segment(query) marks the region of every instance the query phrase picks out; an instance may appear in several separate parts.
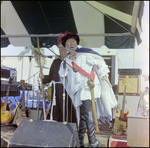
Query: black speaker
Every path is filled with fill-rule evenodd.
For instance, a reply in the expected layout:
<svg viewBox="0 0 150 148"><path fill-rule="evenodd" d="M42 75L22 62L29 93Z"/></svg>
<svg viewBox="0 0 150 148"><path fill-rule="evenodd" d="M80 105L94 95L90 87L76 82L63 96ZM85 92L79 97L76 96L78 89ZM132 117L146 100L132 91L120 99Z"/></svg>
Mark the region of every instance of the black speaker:
<svg viewBox="0 0 150 148"><path fill-rule="evenodd" d="M79 141L77 128L75 123L69 123L65 124L62 122L55 122L48 120L32 120L22 119L13 136L10 142L9 147L80 147Z"/></svg>
<svg viewBox="0 0 150 148"><path fill-rule="evenodd" d="M7 147L8 143L4 140L1 138L1 147Z"/></svg>
<svg viewBox="0 0 150 148"><path fill-rule="evenodd" d="M7 78L12 77L14 82L15 81L17 80L17 72L15 68L8 67L4 66L1 66L1 78Z"/></svg>

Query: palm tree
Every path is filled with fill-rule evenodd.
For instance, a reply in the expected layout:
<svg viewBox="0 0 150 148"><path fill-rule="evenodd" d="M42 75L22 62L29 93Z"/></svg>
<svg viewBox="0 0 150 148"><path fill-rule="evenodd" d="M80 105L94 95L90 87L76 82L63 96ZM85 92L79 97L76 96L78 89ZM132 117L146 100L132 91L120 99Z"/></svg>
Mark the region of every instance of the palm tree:
<svg viewBox="0 0 150 148"><path fill-rule="evenodd" d="M35 48L35 47L31 45L32 46L25 47L25 50L21 52L18 56L18 60L21 60L25 54L30 53L31 50L31 53L34 58L37 65L39 66L39 57L38 56L40 55L38 55L33 51L36 50L38 51L38 48ZM41 67L43 67L46 63L46 58L42 57L41 58ZM27 94L27 95L32 96L32 92L30 90ZM40 48L40 51L43 55L44 53L44 49ZM31 76L31 72L29 69L29 73L28 78L32 77ZM30 80L29 78L28 83L31 84L31 79ZM31 70L32 68L32 63L30 68Z"/></svg>
<svg viewBox="0 0 150 148"><path fill-rule="evenodd" d="M38 66L39 66L39 57L38 56L40 55L38 55L33 51L36 50L38 51L38 48L33 47L35 46L29 45L31 46L25 47L25 50L21 52L18 56L18 60L21 60L25 54L30 53L31 50L32 57L33 56L35 61ZM41 58L41 67L43 67L46 63L46 58L42 57ZM32 71L31 73L32 70L32 64L30 63L31 64L29 68L30 68L28 76L28 78L32 77L31 76ZM40 51L43 55L44 53L44 49L40 48ZM28 82L29 83L31 83L31 79L29 79Z"/></svg>
<svg viewBox="0 0 150 148"><path fill-rule="evenodd" d="M18 59L19 60L21 60L25 54L29 53L31 50L32 56L36 57L35 58L35 61L39 67L39 59L37 54L33 52L35 51L33 50L37 50L38 52L38 48L35 48L35 47L31 45L32 46L25 47L25 50L21 52L18 56L19 56ZM41 57L41 67L43 67L46 63L46 59L43 57ZM43 55L44 53L44 49L40 48L40 51Z"/></svg>

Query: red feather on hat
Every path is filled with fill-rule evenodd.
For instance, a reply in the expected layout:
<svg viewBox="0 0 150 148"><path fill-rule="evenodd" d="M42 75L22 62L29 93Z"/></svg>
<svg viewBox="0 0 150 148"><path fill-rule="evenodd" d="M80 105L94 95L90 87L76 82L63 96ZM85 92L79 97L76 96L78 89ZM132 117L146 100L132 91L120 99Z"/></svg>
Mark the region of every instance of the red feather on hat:
<svg viewBox="0 0 150 148"><path fill-rule="evenodd" d="M66 36L68 34L74 34L72 33L67 31L63 34L65 35L62 35L62 31L60 34L57 41L57 48L62 42L62 37Z"/></svg>

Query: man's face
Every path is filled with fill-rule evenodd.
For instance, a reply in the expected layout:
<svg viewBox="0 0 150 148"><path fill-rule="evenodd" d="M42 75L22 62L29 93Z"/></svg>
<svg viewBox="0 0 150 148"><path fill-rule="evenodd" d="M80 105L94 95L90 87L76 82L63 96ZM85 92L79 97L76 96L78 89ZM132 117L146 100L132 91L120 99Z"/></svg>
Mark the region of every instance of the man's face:
<svg viewBox="0 0 150 148"><path fill-rule="evenodd" d="M67 40L65 46L68 51L71 52L71 50L76 50L77 46L77 43L75 39L71 38Z"/></svg>
<svg viewBox="0 0 150 148"><path fill-rule="evenodd" d="M66 58L67 54L67 50L62 44L60 45L59 46L59 50L60 56L65 56Z"/></svg>

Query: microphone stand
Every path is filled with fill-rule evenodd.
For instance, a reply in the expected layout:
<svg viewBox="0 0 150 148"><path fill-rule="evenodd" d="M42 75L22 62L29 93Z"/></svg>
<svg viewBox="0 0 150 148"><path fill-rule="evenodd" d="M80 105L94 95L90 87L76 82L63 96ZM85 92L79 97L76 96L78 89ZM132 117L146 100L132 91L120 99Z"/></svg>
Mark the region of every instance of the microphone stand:
<svg viewBox="0 0 150 148"><path fill-rule="evenodd" d="M38 90L37 90L37 120L39 120L40 90L41 88L40 88L40 82L39 82L39 79L37 81L38 81ZM42 117L40 117L40 120L42 120L43 119L43 116ZM41 113L41 115L43 114ZM43 110L42 110L43 111ZM42 118L42 119L41 118Z"/></svg>
<svg viewBox="0 0 150 148"><path fill-rule="evenodd" d="M33 108L34 96L34 90L35 78L35 74L33 77L33 83L32 87L33 85L32 90L32 108Z"/></svg>
<svg viewBox="0 0 150 148"><path fill-rule="evenodd" d="M63 86L63 123L64 125L68 123L65 121L65 88ZM65 73L66 65L66 61L64 61L63 63L64 75ZM65 77L63 77L63 82L65 85Z"/></svg>
<svg viewBox="0 0 150 148"><path fill-rule="evenodd" d="M56 54L53 50L48 47L50 46L45 44L47 43L43 43L43 47L44 46L47 48L57 56L60 60L65 62L68 66L72 68L74 72L75 72L79 71L77 69L73 67L64 60L63 59L59 57L60 56ZM51 46L51 48L52 48L52 47Z"/></svg>
<svg viewBox="0 0 150 148"><path fill-rule="evenodd" d="M53 50L48 47L50 46L45 44L47 43L43 43L43 46L47 47L50 51L54 53L62 62L63 60L63 65L64 73L65 75L66 64L70 67L71 67L74 72L78 72L78 70L77 69L73 67L64 60L57 55ZM66 125L67 123L65 120L65 87L63 87L63 124ZM63 77L63 82L65 85L65 77Z"/></svg>

